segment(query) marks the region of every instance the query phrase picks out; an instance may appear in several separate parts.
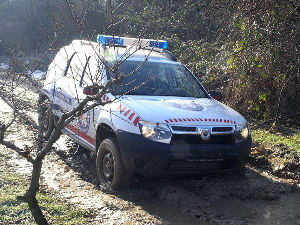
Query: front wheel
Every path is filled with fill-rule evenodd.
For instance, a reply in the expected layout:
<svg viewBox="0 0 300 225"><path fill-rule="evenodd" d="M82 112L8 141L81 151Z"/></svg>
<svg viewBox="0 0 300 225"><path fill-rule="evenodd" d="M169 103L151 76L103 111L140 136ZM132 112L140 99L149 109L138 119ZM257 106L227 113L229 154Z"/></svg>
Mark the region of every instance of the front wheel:
<svg viewBox="0 0 300 225"><path fill-rule="evenodd" d="M98 149L96 162L97 176L100 183L109 188L113 190L116 190L129 187L130 183L130 179L131 177L129 172L124 166L118 147L117 142L115 138L108 138L103 140Z"/></svg>

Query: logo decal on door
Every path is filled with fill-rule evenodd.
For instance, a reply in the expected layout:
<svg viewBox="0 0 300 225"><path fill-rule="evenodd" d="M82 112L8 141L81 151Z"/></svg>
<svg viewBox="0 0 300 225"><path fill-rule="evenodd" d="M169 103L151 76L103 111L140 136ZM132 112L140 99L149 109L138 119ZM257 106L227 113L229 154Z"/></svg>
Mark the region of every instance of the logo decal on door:
<svg viewBox="0 0 300 225"><path fill-rule="evenodd" d="M88 133L90 125L90 112L88 111L87 113L83 114L79 117L79 124L80 130L84 133Z"/></svg>

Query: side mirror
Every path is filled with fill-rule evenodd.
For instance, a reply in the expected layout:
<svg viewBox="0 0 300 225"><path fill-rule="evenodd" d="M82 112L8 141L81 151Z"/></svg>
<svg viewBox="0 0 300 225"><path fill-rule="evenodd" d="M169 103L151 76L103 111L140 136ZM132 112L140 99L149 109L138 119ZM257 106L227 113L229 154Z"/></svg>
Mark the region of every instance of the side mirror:
<svg viewBox="0 0 300 225"><path fill-rule="evenodd" d="M218 101L222 101L223 99L223 97L221 93L216 91L210 91L208 92L211 97Z"/></svg>
<svg viewBox="0 0 300 225"><path fill-rule="evenodd" d="M87 86L83 88L83 93L86 95L97 95L99 92L99 87L92 85L91 86Z"/></svg>

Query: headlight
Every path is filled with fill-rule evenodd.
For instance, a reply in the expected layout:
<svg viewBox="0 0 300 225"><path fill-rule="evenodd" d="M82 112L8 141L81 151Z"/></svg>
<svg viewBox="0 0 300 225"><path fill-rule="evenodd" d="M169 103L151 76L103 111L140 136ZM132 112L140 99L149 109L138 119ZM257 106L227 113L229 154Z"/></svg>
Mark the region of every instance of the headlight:
<svg viewBox="0 0 300 225"><path fill-rule="evenodd" d="M236 143L239 143L247 139L250 135L250 129L248 124L246 123L242 123L244 124L240 124L236 125L235 135L235 139Z"/></svg>
<svg viewBox="0 0 300 225"><path fill-rule="evenodd" d="M140 121L139 124L140 129L142 136L153 141L155 141L170 144L171 140L172 134L169 127L167 125L158 123L154 123L145 121Z"/></svg>

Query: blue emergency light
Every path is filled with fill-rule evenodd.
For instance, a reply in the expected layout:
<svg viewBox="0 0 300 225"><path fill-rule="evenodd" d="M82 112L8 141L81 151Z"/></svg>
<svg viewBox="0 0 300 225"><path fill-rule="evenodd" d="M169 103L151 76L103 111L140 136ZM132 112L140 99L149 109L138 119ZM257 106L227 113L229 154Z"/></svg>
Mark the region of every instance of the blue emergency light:
<svg viewBox="0 0 300 225"><path fill-rule="evenodd" d="M124 38L116 37L118 36L112 37L114 36L109 36L99 35L97 39L100 44L105 45L114 45L112 44L119 45L123 45L124 43Z"/></svg>
<svg viewBox="0 0 300 225"><path fill-rule="evenodd" d="M163 40L144 39L134 38L123 37L115 36L102 35L98 35L97 42L103 45L113 45L132 46L151 47L159 48L163 49L167 49L168 47L168 42Z"/></svg>
<svg viewBox="0 0 300 225"><path fill-rule="evenodd" d="M154 47L158 48L167 49L168 47L168 42L166 41L156 41L153 40L149 41L149 47Z"/></svg>

